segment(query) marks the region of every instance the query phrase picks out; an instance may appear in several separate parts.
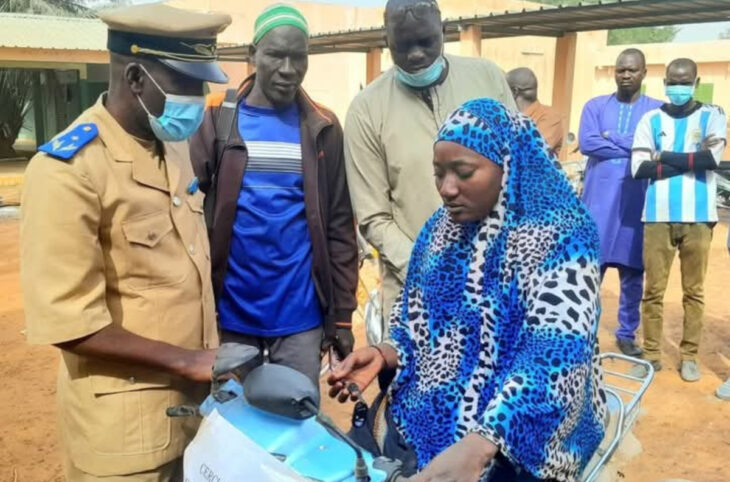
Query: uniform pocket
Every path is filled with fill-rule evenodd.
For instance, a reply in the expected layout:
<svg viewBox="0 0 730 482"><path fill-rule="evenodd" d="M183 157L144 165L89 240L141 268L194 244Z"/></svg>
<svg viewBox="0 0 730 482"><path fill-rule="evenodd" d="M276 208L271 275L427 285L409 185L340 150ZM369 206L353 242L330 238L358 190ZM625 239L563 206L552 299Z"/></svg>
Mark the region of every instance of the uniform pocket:
<svg viewBox="0 0 730 482"><path fill-rule="evenodd" d="M164 372L146 369L135 365L130 366L125 364L106 361L95 361L89 364L89 376L91 383L92 392L96 395L108 394L142 390L150 388L159 388L169 386L171 382L170 375Z"/></svg>
<svg viewBox="0 0 730 482"><path fill-rule="evenodd" d="M124 263L127 271L119 277L135 289L147 289L175 285L184 281L188 274L188 265L179 261L186 257L183 244L173 227L172 220L168 211L159 211L122 222L122 230L127 243L124 254Z"/></svg>
<svg viewBox="0 0 730 482"><path fill-rule="evenodd" d="M122 455L142 454L161 450L169 444L171 433L171 426L166 414L166 408L172 404L171 395L171 376L164 372L145 368L140 366L95 359L88 359L86 367L91 390L91 399L87 403L86 417L92 417L89 426L90 445L97 454Z"/></svg>
<svg viewBox="0 0 730 482"><path fill-rule="evenodd" d="M202 214L204 213L204 201L205 195L200 191L196 191L195 193L187 197L187 202L191 210L197 213Z"/></svg>
<svg viewBox="0 0 730 482"><path fill-rule="evenodd" d="M90 444L95 453L110 455L128 455L143 454L163 450L169 445L171 438L171 421L166 415L166 410L173 402L170 388L143 388L140 383L139 389L116 392L95 394L89 412L94 414L93 429L89 430Z"/></svg>
<svg viewBox="0 0 730 482"><path fill-rule="evenodd" d="M144 217L126 221L122 224L122 229L127 240L133 244L139 244L150 248L154 247L159 243L161 239L172 231L173 225L168 213L161 211Z"/></svg>

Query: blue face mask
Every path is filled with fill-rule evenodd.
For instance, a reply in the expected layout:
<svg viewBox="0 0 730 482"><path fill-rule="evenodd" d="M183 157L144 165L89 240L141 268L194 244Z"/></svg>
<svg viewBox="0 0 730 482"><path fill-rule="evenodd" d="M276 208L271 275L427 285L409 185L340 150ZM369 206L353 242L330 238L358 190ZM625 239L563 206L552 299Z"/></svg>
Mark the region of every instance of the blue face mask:
<svg viewBox="0 0 730 482"><path fill-rule="evenodd" d="M158 117L151 114L138 95L138 99L143 108L148 115L150 126L154 134L162 142L178 142L189 138L197 131L201 124L204 116L205 100L204 96L183 96L166 94L155 80L142 65L142 68L153 83L163 94L165 98L163 113Z"/></svg>
<svg viewBox="0 0 730 482"><path fill-rule="evenodd" d="M397 80L410 87L417 88L422 88L427 87L435 83L441 76L445 68L445 60L443 56L439 56L430 66L413 73L409 73L396 65L396 70L395 75Z"/></svg>
<svg viewBox="0 0 730 482"><path fill-rule="evenodd" d="M680 106L684 105L692 99L694 92L695 86L693 85L689 86L685 85L671 85L665 87L665 93L668 98L673 105Z"/></svg>

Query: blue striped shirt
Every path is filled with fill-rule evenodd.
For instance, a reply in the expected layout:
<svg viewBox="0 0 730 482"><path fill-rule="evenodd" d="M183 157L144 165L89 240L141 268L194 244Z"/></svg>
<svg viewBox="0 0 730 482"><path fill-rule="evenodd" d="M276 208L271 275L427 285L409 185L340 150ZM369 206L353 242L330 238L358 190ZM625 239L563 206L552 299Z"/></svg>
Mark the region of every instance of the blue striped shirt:
<svg viewBox="0 0 730 482"><path fill-rule="evenodd" d="M321 308L312 276L312 245L305 213L299 110L295 104L283 111L246 105L244 101L239 108L239 131L246 144L248 160L237 203L237 210L232 232L228 264L218 308L221 328L249 335L267 337L280 337L312 329L322 324Z"/></svg>

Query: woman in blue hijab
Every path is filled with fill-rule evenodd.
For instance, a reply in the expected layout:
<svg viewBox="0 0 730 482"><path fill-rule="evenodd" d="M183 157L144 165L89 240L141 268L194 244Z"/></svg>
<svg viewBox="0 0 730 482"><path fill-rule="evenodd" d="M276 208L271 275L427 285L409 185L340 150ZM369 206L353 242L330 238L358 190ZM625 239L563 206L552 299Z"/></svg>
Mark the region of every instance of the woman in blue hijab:
<svg viewBox="0 0 730 482"><path fill-rule="evenodd" d="M411 481L576 481L603 438L606 411L596 334L599 317L599 244L596 227L531 121L491 99L470 100L450 115L439 131L433 161L436 185L444 204L423 227L415 243L404 288L392 311L388 342L355 351L330 377L331 395L347 400L346 384L356 382L362 390L383 370L397 369L389 391L393 422L409 447L415 452L420 472ZM510 470L487 470L491 464Z"/></svg>

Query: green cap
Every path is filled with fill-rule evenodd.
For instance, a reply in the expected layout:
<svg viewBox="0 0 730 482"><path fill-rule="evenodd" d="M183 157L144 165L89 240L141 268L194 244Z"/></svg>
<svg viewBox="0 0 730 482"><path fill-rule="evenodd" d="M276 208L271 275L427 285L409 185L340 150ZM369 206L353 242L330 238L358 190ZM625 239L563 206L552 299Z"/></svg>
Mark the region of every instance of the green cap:
<svg viewBox="0 0 730 482"><path fill-rule="evenodd" d="M267 33L272 29L281 26L288 25L301 29L307 36L309 35L307 22L305 18L297 9L292 6L284 4L275 4L265 9L257 18L255 22L253 45L257 44L261 39Z"/></svg>

